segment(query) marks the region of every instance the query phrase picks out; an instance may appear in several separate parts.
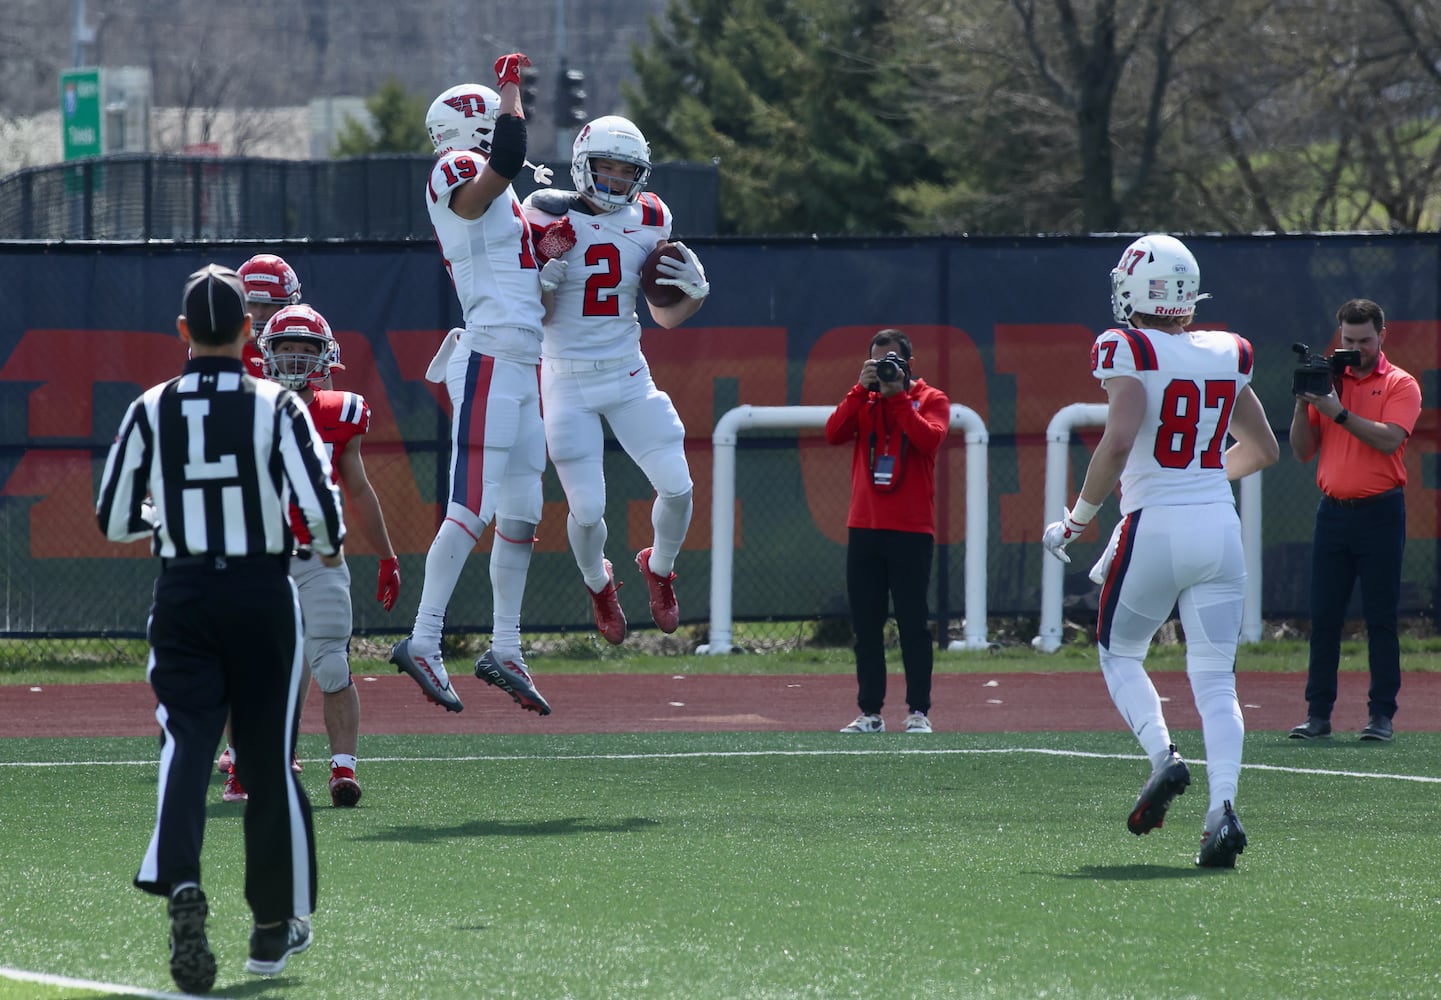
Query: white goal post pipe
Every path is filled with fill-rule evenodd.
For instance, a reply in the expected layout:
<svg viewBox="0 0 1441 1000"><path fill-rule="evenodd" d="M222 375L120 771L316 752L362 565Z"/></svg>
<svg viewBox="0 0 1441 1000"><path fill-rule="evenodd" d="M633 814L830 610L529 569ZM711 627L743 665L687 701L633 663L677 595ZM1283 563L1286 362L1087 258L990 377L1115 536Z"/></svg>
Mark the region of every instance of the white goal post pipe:
<svg viewBox="0 0 1441 1000"><path fill-rule="evenodd" d="M718 420L713 433L713 462L711 608L710 641L697 647L700 654L726 654L733 650L734 626L733 609L736 465L736 448L739 435L748 431L822 428L834 408L829 406L761 406L741 405L729 411ZM986 634L986 577L989 518L988 433L979 415L967 406L951 405L950 430L964 429L966 445L966 546L964 572L965 612L964 640L949 644L950 649L988 649Z"/></svg>
<svg viewBox="0 0 1441 1000"><path fill-rule="evenodd" d="M1104 404L1073 403L1056 412L1047 427L1043 517L1046 523L1059 518L1068 499L1069 479L1069 450L1072 433L1076 428L1104 426L1109 408ZM1239 506L1247 578L1244 593L1241 639L1247 642L1258 642L1262 635L1261 612L1261 480L1258 472L1241 479ZM1041 550L1042 566L1041 609L1039 633L1032 641L1033 648L1048 653L1056 651L1063 642L1063 595L1065 564Z"/></svg>

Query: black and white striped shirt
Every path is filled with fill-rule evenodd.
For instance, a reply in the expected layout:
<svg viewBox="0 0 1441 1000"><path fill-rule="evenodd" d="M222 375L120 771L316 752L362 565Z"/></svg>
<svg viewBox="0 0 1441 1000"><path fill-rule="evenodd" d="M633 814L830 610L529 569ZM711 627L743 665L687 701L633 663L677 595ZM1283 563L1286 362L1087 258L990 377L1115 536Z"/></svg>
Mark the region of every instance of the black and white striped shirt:
<svg viewBox="0 0 1441 1000"><path fill-rule="evenodd" d="M276 383L244 375L241 361L212 356L189 359L182 375L149 389L129 406L108 456L97 503L99 526L112 541L132 541L152 535L154 553L164 558L199 556L239 557L290 554L294 542L286 514L293 499L303 512L315 551L326 556L338 552L345 533L339 492L332 480L331 465L305 406L293 393Z"/></svg>

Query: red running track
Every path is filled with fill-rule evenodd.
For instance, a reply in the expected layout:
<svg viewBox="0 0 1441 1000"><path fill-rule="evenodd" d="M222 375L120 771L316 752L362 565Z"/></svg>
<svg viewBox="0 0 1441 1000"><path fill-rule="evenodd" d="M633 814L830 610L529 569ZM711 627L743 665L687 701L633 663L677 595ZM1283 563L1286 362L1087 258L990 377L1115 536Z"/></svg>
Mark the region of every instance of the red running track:
<svg viewBox="0 0 1441 1000"><path fill-rule="evenodd" d="M554 733L559 734L677 731L835 731L856 715L854 679L843 675L758 676L672 675L545 675L542 670L534 679L555 710L548 718L522 711L504 694L465 674L453 680L466 709L451 714L425 700L411 679L400 675L356 676L362 700L362 734ZM936 674L931 719L939 732L1125 731L1097 672ZM153 696L145 683L0 687L0 737L150 735L156 733ZM1241 673L1237 684L1249 731L1284 731L1305 719L1304 673ZM1441 731L1441 673L1405 673L1396 731ZM1342 672L1334 722L1338 736L1356 732L1366 723L1366 673ZM1167 721L1175 729L1199 729L1185 673L1163 671L1152 676L1166 704ZM903 678L891 673L887 722L895 729L905 715ZM323 733L319 690L312 685L302 719L302 733Z"/></svg>

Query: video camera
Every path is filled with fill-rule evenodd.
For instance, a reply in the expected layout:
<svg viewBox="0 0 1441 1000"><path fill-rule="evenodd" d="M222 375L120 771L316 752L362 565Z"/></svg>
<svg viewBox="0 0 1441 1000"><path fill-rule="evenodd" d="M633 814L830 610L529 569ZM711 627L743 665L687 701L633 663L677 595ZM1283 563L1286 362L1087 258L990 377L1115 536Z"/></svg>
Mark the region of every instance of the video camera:
<svg viewBox="0 0 1441 1000"><path fill-rule="evenodd" d="M1360 365L1361 357L1359 350L1335 350L1328 356L1314 356L1306 344L1294 343L1291 350L1300 356L1298 367L1293 371L1292 386L1292 395L1308 394L1320 396L1328 395L1333 391L1335 377L1343 373L1347 366Z"/></svg>

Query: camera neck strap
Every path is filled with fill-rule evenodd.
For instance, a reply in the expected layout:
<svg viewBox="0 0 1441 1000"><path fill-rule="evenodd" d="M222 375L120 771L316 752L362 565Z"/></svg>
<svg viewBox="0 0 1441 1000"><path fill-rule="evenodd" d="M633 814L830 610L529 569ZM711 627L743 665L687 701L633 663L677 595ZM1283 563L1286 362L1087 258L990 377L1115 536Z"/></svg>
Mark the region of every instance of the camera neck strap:
<svg viewBox="0 0 1441 1000"><path fill-rule="evenodd" d="M877 453L878 435L873 425L868 442L868 468L871 476L873 488L886 492L894 490L899 484L903 470L908 441L904 433L901 433L898 451L893 460L890 455L889 446L889 431L883 407L877 407L876 421L880 424L880 441L881 449L879 457Z"/></svg>

